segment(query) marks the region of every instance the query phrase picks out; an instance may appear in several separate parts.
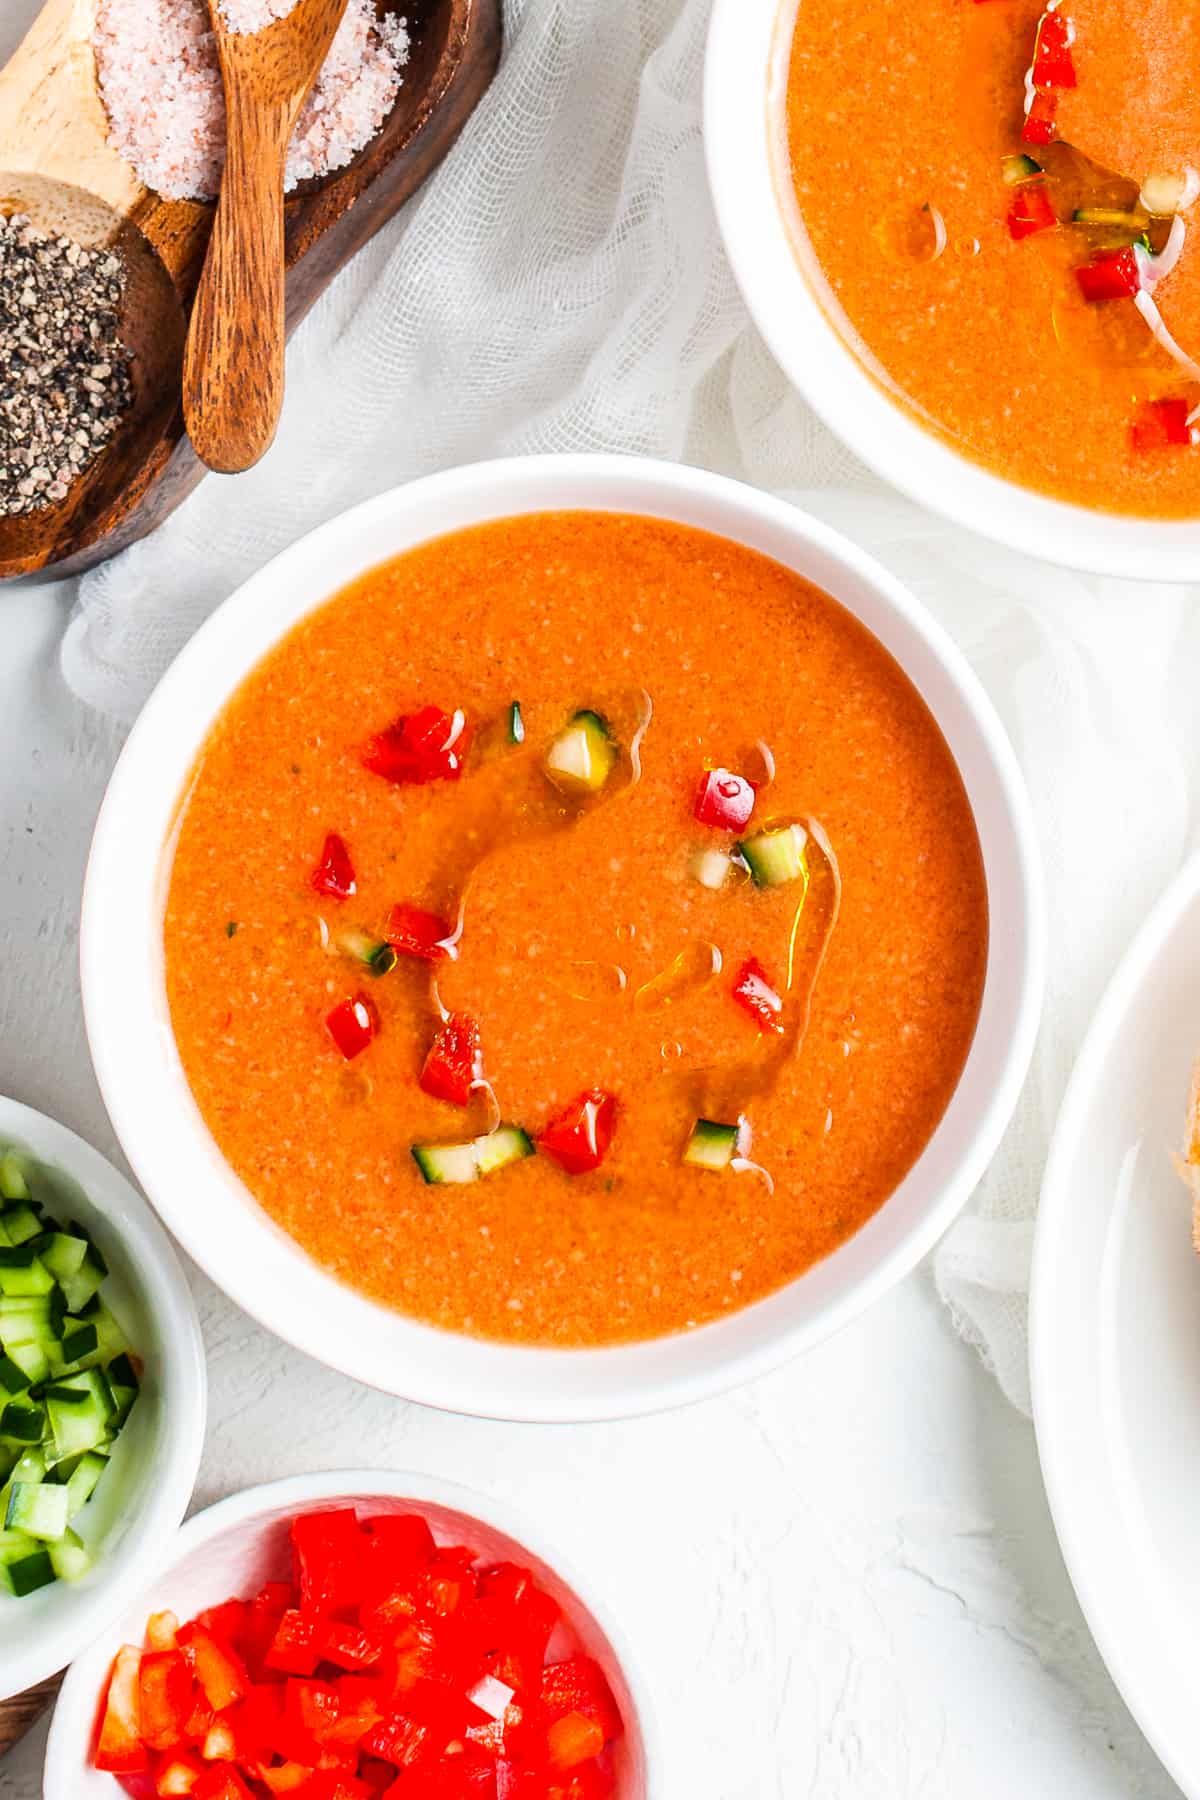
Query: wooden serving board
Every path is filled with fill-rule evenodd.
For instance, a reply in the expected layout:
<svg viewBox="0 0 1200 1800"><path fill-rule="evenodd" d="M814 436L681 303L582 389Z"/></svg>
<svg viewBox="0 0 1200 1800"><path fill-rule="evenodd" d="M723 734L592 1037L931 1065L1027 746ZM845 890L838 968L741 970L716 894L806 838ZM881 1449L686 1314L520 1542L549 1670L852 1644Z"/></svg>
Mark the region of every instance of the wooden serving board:
<svg viewBox="0 0 1200 1800"><path fill-rule="evenodd" d="M24 1694L0 1702L0 1758L21 1739L53 1701L57 1694L63 1678L60 1673Z"/></svg>
<svg viewBox="0 0 1200 1800"><path fill-rule="evenodd" d="M110 146L91 45L97 0L49 0L0 77L0 212L25 211L42 227L67 231L80 242L116 247L130 271L121 329L133 356L134 400L130 415L112 443L62 503L18 518L0 518L0 581L44 570L57 576L81 572L149 533L193 490L205 473L183 432L181 374L188 315L211 229L213 208L203 203L164 200L142 184L131 166ZM492 79L502 47L499 0L378 0L379 11L398 10L407 17L412 46L399 97L383 128L346 169L296 190L286 207L287 325L289 335L340 269L374 236L444 157Z"/></svg>

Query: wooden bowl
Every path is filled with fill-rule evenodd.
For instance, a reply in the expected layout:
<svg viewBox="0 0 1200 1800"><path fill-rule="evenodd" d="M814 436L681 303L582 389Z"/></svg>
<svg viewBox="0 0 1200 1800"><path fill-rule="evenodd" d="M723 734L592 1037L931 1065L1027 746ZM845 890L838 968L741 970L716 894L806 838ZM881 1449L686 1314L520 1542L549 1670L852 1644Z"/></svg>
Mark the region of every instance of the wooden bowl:
<svg viewBox="0 0 1200 1800"><path fill-rule="evenodd" d="M211 227L211 204L164 200L141 183L131 165L110 146L91 45L97 0L49 0L0 78L0 212L25 211L39 227L65 231L86 245L109 245L121 254L129 271L122 327L132 358L133 405L118 434L63 501L18 517L0 519L0 582L47 569L56 577L84 571L149 533L192 491L206 472L185 437L179 393L188 314ZM286 206L287 326L289 335L340 269L374 236L444 157L496 72L501 46L500 0L405 0L412 47L399 96L381 131L344 170L298 189ZM378 0L381 14L396 3Z"/></svg>

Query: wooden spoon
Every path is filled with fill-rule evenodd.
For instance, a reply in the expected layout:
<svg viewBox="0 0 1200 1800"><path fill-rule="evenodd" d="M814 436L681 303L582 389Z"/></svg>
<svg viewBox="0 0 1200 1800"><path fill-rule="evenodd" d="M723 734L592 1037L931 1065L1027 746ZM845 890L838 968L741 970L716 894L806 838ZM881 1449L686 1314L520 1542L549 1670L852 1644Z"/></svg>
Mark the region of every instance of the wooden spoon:
<svg viewBox="0 0 1200 1800"><path fill-rule="evenodd" d="M284 172L288 145L301 108L328 54L349 0L300 0L290 13L257 33L233 33L226 25L219 0L208 0L219 56L227 107L227 160L207 258L194 305L184 360L183 391L186 426L196 452L211 469L232 474L256 464L273 441L282 405L284 386Z"/></svg>

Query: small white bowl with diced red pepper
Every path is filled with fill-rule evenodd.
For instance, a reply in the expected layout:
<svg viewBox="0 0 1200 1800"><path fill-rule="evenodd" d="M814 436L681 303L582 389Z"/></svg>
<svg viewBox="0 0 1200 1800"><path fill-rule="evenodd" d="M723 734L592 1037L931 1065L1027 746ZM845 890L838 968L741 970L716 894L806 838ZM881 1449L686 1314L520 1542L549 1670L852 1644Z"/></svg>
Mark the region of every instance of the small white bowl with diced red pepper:
<svg viewBox="0 0 1200 1800"><path fill-rule="evenodd" d="M45 1765L44 1800L157 1800L157 1796L193 1795L196 1800L377 1800L648 1800L666 1793L648 1696L629 1649L563 1560L491 1500L425 1475L358 1470L291 1477L232 1496L188 1521L154 1579L126 1593L124 1612L70 1669L53 1718Z"/></svg>
<svg viewBox="0 0 1200 1800"><path fill-rule="evenodd" d="M74 1133L15 1101L0 1098L0 1699L22 1693L58 1671L119 1612L134 1572L166 1549L187 1508L199 1464L205 1424L206 1372L197 1314L182 1270L164 1230L127 1181Z"/></svg>

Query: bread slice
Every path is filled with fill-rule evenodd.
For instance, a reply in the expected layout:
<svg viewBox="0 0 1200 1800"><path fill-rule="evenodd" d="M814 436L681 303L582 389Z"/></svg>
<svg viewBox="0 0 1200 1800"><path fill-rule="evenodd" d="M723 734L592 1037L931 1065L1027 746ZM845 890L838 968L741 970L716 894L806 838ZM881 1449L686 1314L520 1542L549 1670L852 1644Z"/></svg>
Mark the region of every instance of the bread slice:
<svg viewBox="0 0 1200 1800"><path fill-rule="evenodd" d="M1175 1167L1191 1191L1193 1198L1193 1246L1200 1255L1200 1057L1193 1066L1187 1111L1185 1145L1184 1152L1174 1157Z"/></svg>

